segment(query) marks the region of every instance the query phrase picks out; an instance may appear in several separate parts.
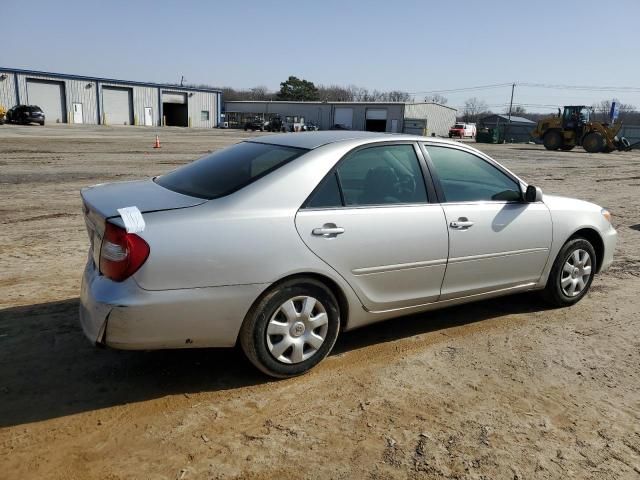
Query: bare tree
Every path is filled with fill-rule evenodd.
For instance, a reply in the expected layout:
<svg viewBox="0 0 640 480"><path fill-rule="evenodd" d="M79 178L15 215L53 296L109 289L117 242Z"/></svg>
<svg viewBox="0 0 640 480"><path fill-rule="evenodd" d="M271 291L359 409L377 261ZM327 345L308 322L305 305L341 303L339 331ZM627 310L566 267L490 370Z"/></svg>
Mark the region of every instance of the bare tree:
<svg viewBox="0 0 640 480"><path fill-rule="evenodd" d="M344 102L353 101L352 93L348 87L344 87L337 85L333 85L325 86L321 85L318 86L319 96L321 100L326 101L340 101Z"/></svg>
<svg viewBox="0 0 640 480"><path fill-rule="evenodd" d="M477 122L478 119L485 114L488 113L488 107L486 102L475 97L473 97L466 100L464 105L463 112L463 120L466 122Z"/></svg>
<svg viewBox="0 0 640 480"><path fill-rule="evenodd" d="M617 102L619 109L619 119L623 121L627 120L636 109L633 105L619 102L619 100L614 98L609 100L602 100L592 106L596 114L596 119L602 122L609 122L610 118L611 109L613 102Z"/></svg>
<svg viewBox="0 0 640 480"><path fill-rule="evenodd" d="M426 96L424 99L425 102L430 103L434 103L442 105L446 105L448 103L448 99L445 97L439 94L435 94L430 96Z"/></svg>
<svg viewBox="0 0 640 480"><path fill-rule="evenodd" d="M511 115L514 116L522 116L526 114L526 110L523 106L519 105L513 105L511 111ZM504 113L508 115L509 113L509 107L507 106Z"/></svg>

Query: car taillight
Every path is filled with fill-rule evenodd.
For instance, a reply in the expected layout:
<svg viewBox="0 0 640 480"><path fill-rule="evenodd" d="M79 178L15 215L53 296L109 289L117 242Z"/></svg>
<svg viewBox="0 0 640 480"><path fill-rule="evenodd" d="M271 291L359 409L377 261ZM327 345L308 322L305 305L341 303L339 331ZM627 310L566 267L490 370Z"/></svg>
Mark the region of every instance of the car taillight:
<svg viewBox="0 0 640 480"><path fill-rule="evenodd" d="M112 280L118 282L125 280L136 272L144 263L148 257L150 252L150 247L142 238L134 234L127 233L126 230L107 222L105 232L100 251L100 263L99 268L101 273Z"/></svg>

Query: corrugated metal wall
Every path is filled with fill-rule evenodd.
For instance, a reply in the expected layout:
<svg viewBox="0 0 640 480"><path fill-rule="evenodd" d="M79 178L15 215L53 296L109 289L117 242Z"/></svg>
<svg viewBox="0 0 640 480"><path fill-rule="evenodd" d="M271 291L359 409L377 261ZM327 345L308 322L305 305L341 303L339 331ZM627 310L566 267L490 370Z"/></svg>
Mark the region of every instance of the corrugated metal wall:
<svg viewBox="0 0 640 480"><path fill-rule="evenodd" d="M82 79L69 78L65 76L48 75L36 73L24 73L5 70L0 71L0 78L3 74L7 77L0 80L0 104L8 109L20 103L28 103L27 86L27 79L61 82L64 86L65 109L67 113L64 122L73 122L73 103L81 103L83 112L83 124L102 124L104 109L102 91L103 86L107 86L132 89L133 124L144 125L144 109L149 106L152 110L154 126L161 126L161 110L159 102L159 96L163 86L149 86L130 84L125 82L86 78ZM220 108L219 102L221 94L217 92L194 91L182 89L178 87L170 87L172 91L184 92L188 98L188 106L192 127L209 128L218 127ZM209 120L202 120L202 111L209 111ZM17 89L15 80L17 76Z"/></svg>
<svg viewBox="0 0 640 480"><path fill-rule="evenodd" d="M276 114L283 116L293 116L304 117L305 122L312 122L318 125L320 129L328 129L331 127L332 115L331 104L309 102L305 103L287 102L234 102L225 102L225 112L237 112L243 114L256 114L266 116L270 116Z"/></svg>
<svg viewBox="0 0 640 480"><path fill-rule="evenodd" d="M18 82L19 98L20 103L28 103L27 80L32 79L54 81L63 83L65 87L65 109L67 113L67 118L63 119L63 123L69 122L69 115L73 110L72 103L83 103L83 109L84 123L94 124L97 123L96 103L96 83L80 80L61 79L54 76L17 74ZM13 102L12 106L18 103L14 93L11 99ZM0 86L15 75L8 73L9 77L4 81L0 82Z"/></svg>
<svg viewBox="0 0 640 480"><path fill-rule="evenodd" d="M212 128L217 126L217 96L203 92L190 92L187 94L188 108L188 113L190 120L190 126L200 128ZM208 119L205 119L202 112L208 112Z"/></svg>
<svg viewBox="0 0 640 480"><path fill-rule="evenodd" d="M434 132L436 136L448 137L449 128L455 124L457 110L452 108L433 103L417 103L413 104L406 104L404 114L404 119L427 120L427 135L432 135Z"/></svg>
<svg viewBox="0 0 640 480"><path fill-rule="evenodd" d="M160 126L160 111L158 101L158 88L151 87L133 86L133 99L134 123L138 125L144 125L144 110L146 106L152 108L153 122L153 126Z"/></svg>
<svg viewBox="0 0 640 480"><path fill-rule="evenodd" d="M334 108L353 108L352 130L365 130L366 120L366 113L367 109L387 110L387 126L386 131L390 132L392 128L392 120L398 120L398 132L402 129L403 114L404 104L364 103L320 102L253 102L231 101L225 103L225 111L269 116L276 113L282 116L295 116L304 117L305 122L312 122L324 130L330 129L334 124Z"/></svg>
<svg viewBox="0 0 640 480"><path fill-rule="evenodd" d="M15 75L10 72L0 71L0 77L5 76L7 77L0 79L0 106L4 107L7 110L16 105L18 102L16 98L16 92Z"/></svg>

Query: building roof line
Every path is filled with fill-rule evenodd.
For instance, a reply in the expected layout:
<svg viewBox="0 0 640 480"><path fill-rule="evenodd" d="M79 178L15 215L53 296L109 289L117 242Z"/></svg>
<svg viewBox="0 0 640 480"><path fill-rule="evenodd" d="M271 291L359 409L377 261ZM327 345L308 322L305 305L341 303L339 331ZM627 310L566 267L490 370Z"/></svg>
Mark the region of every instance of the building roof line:
<svg viewBox="0 0 640 480"><path fill-rule="evenodd" d="M434 102L400 102L378 101L302 101L280 100L226 100L224 104L231 104L235 103L242 104L260 103L261 104L288 104L311 105L328 105L332 104L347 105L391 105L395 106L426 105L435 105L457 111L456 108Z"/></svg>
<svg viewBox="0 0 640 480"><path fill-rule="evenodd" d="M60 73L39 71L33 70L4 67L0 67L0 72L54 77L64 79L97 82L149 87L176 90L217 93L223 93L218 89L200 88L150 82L131 81L107 78Z"/></svg>

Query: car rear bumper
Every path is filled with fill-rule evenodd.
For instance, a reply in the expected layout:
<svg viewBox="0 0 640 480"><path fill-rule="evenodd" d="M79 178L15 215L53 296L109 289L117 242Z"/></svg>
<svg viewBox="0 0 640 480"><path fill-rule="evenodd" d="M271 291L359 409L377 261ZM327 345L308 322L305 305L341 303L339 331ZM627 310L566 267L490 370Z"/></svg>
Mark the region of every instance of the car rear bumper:
<svg viewBox="0 0 640 480"><path fill-rule="evenodd" d="M156 291L145 290L139 287L132 277L121 283L114 282L99 274L90 258L83 274L80 303L80 320L84 333L91 342L121 349L153 349L207 347L229 347L235 344L242 322L251 305L267 285L258 284Z"/></svg>

